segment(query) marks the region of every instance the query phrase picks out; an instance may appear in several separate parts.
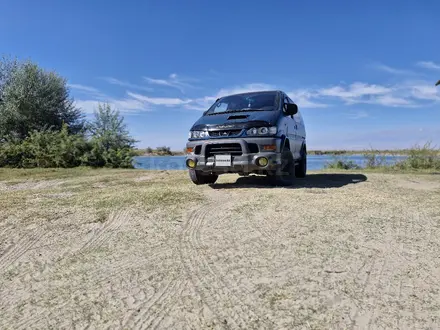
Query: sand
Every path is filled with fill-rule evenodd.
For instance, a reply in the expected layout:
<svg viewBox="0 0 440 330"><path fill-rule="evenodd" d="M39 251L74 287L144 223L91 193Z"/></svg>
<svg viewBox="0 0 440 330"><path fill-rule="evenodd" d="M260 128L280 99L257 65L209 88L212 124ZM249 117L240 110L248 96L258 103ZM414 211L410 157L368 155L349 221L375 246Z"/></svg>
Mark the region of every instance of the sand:
<svg viewBox="0 0 440 330"><path fill-rule="evenodd" d="M214 186L194 186L184 172L161 174L155 182L155 173L139 171L101 180L99 176L16 182L0 182L4 210L0 210L0 329L331 329L380 329L440 328L440 176L431 175L366 173L338 174L316 172L288 188L271 187L261 178L239 178L234 175L222 176ZM161 198L149 199L142 194L150 190ZM126 195L132 198L119 203Z"/></svg>

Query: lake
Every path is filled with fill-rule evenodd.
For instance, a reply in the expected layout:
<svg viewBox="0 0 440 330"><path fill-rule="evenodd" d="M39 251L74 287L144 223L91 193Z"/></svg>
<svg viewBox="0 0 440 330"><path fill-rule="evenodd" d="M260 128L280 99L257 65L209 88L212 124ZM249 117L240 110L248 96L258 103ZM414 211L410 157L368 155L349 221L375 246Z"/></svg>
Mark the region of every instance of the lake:
<svg viewBox="0 0 440 330"><path fill-rule="evenodd" d="M135 167L140 169L159 170L186 170L185 161L185 156L140 156L134 158ZM335 159L342 159L346 161L352 161L360 166L365 166L365 158L361 155L340 155L336 156L330 155L308 155L308 170L320 170L324 168L327 163L331 162ZM403 159L407 156L399 155L401 156L385 156L385 162L390 164Z"/></svg>

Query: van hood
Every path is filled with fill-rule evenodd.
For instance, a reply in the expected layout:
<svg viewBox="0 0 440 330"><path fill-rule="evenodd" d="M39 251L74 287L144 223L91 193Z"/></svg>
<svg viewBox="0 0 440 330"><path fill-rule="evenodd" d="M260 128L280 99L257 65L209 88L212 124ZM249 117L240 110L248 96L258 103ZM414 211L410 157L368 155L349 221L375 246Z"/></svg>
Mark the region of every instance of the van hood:
<svg viewBox="0 0 440 330"><path fill-rule="evenodd" d="M279 111L271 110L273 111L254 111L222 113L213 115L208 115L200 117L194 124L190 130L219 129L238 129L262 126L272 126L276 125L276 122L279 115Z"/></svg>

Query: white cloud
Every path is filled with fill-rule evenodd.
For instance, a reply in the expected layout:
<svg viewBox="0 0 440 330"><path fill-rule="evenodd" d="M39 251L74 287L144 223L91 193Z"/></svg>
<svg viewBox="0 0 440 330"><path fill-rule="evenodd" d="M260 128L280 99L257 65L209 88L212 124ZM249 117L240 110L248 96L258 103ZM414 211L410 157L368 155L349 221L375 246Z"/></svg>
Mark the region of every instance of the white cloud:
<svg viewBox="0 0 440 330"><path fill-rule="evenodd" d="M389 73L399 75L412 75L415 73L412 71L403 69L399 69L395 68L382 64L374 64L373 67L377 70L383 71Z"/></svg>
<svg viewBox="0 0 440 330"><path fill-rule="evenodd" d="M432 82L428 82L424 80L407 80L402 80L397 84L389 85L369 83L359 81L348 84L342 82L331 86L323 86L312 88L301 88L289 90L285 87L259 82L221 88L209 95L201 95L185 98L176 96L164 97L159 97L155 95L141 94L129 91L121 98L109 97L93 87L77 84L71 84L70 87L89 96L88 98L80 98L78 104L90 113L98 102L108 102L122 111L138 112L154 110L155 108L168 107L200 111L206 110L214 103L217 98L233 94L269 90L284 90L295 103L301 108L324 108L334 106L343 106L361 104L368 104L386 107L404 107L409 108L414 107L427 106L440 102L440 89L433 86ZM144 78L149 82L158 85L180 88L181 78L176 74L172 74L166 79ZM135 88L143 87L113 78L107 76L106 81L116 85ZM358 111L350 117L357 118L364 118L365 112Z"/></svg>
<svg viewBox="0 0 440 330"><path fill-rule="evenodd" d="M322 108L327 107L330 105L313 101L312 100L312 99L317 97L317 93L306 89L298 89L287 93L290 98L297 104L300 109L303 108Z"/></svg>
<svg viewBox="0 0 440 330"><path fill-rule="evenodd" d="M151 110L148 105L144 103L134 99L126 98L121 99L109 99L105 101L97 100L79 100L75 101L77 107L81 109L84 112L89 114L93 112L98 109L99 104L107 103L113 108L118 109L121 113L134 112L149 111Z"/></svg>
<svg viewBox="0 0 440 330"><path fill-rule="evenodd" d="M87 95L87 99L83 98L78 98L75 102L76 106L86 113L93 113L97 109L99 104L107 103L121 112L145 111L149 111L151 110L148 104L132 97L115 98L107 95L101 92L97 89L93 87L83 85L75 84L68 85L73 89L80 90L83 94Z"/></svg>
<svg viewBox="0 0 440 330"><path fill-rule="evenodd" d="M362 82L355 82L348 85L344 84L328 87L324 87L312 89L303 88L292 90L286 94L301 108L324 108L340 104L350 105L359 104L369 104L387 107L416 107L426 105L428 101L440 101L440 91L420 81L416 83L404 82L400 85L387 86L378 84L370 84ZM174 103L180 103L187 109L205 111L219 97L239 93L267 90L273 90L282 89L277 86L261 83L252 83L239 86L235 86L227 88L223 88L213 95L197 98L184 102L176 100ZM365 113L357 112L356 118L364 117Z"/></svg>
<svg viewBox="0 0 440 330"><path fill-rule="evenodd" d="M186 88L194 88L196 87L192 85L187 82L189 79L180 78L176 73L171 73L173 74L170 74L168 79L159 79L148 77L143 77L143 78L146 82L150 84L164 86L178 89L179 90L183 93L184 93Z"/></svg>
<svg viewBox="0 0 440 330"><path fill-rule="evenodd" d="M411 95L415 98L423 100L440 101L440 89L437 87L430 85L416 85L412 87Z"/></svg>
<svg viewBox="0 0 440 330"><path fill-rule="evenodd" d="M338 97L342 99L351 99L369 95L379 95L388 93L392 90L389 88L384 86L371 84L373 85L360 82L355 82L347 87L337 86L329 88L326 88L319 90L319 95L330 96Z"/></svg>
<svg viewBox="0 0 440 330"><path fill-rule="evenodd" d="M153 91L153 88L141 85L134 84L111 77L101 77L101 79L111 84L130 88L137 89L150 92Z"/></svg>
<svg viewBox="0 0 440 330"><path fill-rule="evenodd" d="M127 92L127 95L136 100L156 105L173 106L175 106L187 104L192 102L191 98L186 100L178 98L166 98L150 97L130 92Z"/></svg>
<svg viewBox="0 0 440 330"><path fill-rule="evenodd" d="M356 82L348 86L343 86L339 85L328 88L323 88L317 91L318 95L335 99L343 102L348 105L359 104L363 103L379 105L389 107L416 107L426 105L426 101L440 101L440 96L439 91L435 89L432 85L429 85L425 82L419 82L404 81L400 84L391 86L387 86L374 84L368 84L360 82Z"/></svg>
<svg viewBox="0 0 440 330"><path fill-rule="evenodd" d="M413 102L407 99L390 95L382 95L375 98L370 99L372 100L366 100L360 103L366 103L375 104L392 107L403 106L410 106L415 105Z"/></svg>
<svg viewBox="0 0 440 330"><path fill-rule="evenodd" d="M440 64L437 64L431 61L420 61L415 64L418 66L426 69L439 70L440 70Z"/></svg>
<svg viewBox="0 0 440 330"><path fill-rule="evenodd" d="M206 110L216 101L217 97L218 96L206 96L204 97L195 99L192 103L184 105L184 108L191 110L205 111Z"/></svg>
<svg viewBox="0 0 440 330"><path fill-rule="evenodd" d="M96 88L94 87L89 86L80 84L68 84L67 86L77 94L81 95L82 97L86 97L85 96L89 99L97 99L101 100L107 98L107 96Z"/></svg>
<svg viewBox="0 0 440 330"><path fill-rule="evenodd" d="M71 89L77 90L83 92L93 93L97 93L99 92L96 88L84 85L78 84L67 84L67 86Z"/></svg>
<svg viewBox="0 0 440 330"><path fill-rule="evenodd" d="M99 106L100 101L96 100L76 100L75 103L76 107L80 109L85 113L89 113L88 114L92 113L96 110L98 109L98 104Z"/></svg>
<svg viewBox="0 0 440 330"><path fill-rule="evenodd" d="M250 83L252 84L247 84L240 86L235 86L230 88L226 88L220 89L216 95L215 94L215 98L221 97L233 94L261 91L266 90L275 90L276 88L272 85L267 84L263 83Z"/></svg>

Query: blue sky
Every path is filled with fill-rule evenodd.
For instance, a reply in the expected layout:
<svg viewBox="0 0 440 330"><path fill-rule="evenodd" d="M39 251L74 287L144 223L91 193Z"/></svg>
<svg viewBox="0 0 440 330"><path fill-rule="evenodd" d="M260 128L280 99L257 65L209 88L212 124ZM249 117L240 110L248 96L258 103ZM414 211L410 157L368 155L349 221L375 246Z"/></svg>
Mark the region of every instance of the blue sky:
<svg viewBox="0 0 440 330"><path fill-rule="evenodd" d="M362 148L401 148L428 141L440 146L440 87L433 86L440 77L439 1L427 0L422 2L401 0L372 1L242 1L162 0L124 1L44 0L38 1L0 0L0 53L31 59L48 69L55 70L66 78L78 106L88 113L92 113L98 102L109 102L122 112L131 132L139 141L139 147L168 145L177 150L183 149L190 126L218 96L241 91L268 89L283 89L298 104L305 120L309 149Z"/></svg>

